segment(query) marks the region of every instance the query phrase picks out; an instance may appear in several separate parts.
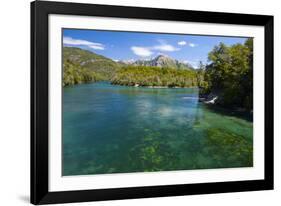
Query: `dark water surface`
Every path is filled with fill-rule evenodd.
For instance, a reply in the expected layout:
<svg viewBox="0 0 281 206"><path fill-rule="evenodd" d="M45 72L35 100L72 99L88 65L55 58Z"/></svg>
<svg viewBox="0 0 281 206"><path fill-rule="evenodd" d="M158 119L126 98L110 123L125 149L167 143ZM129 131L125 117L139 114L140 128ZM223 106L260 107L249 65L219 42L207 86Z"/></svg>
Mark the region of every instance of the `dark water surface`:
<svg viewBox="0 0 281 206"><path fill-rule="evenodd" d="M111 173L121 173L151 171L186 170L195 169L242 167L251 167L253 163L253 145L252 141L253 131L253 123L243 119L213 111L198 101L198 89L190 88L140 88L112 85L102 82L101 83L85 84L64 88L63 101L63 175L77 175Z"/></svg>

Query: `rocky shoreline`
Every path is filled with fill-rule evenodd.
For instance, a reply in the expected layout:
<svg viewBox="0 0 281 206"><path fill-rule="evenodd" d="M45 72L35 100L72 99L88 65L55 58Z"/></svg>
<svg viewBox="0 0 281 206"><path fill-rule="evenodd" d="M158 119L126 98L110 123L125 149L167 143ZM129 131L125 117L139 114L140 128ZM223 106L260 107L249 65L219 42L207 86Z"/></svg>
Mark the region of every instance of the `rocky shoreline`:
<svg viewBox="0 0 281 206"><path fill-rule="evenodd" d="M208 94L199 94L199 101L204 103L207 104L215 104L217 103L219 99L219 95L212 93Z"/></svg>
<svg viewBox="0 0 281 206"><path fill-rule="evenodd" d="M236 107L230 108L226 107L221 104L222 100L222 99L218 93L211 93L209 94L199 94L199 102L201 102L205 104L209 107L217 111L221 111L229 113L235 116L247 116L247 119L251 121L253 120L253 110L250 111L245 108L240 107Z"/></svg>
<svg viewBox="0 0 281 206"><path fill-rule="evenodd" d="M123 84L119 84L113 83L111 82L112 85L127 86L132 87L147 88L163 89L172 88L180 88L178 89L183 88L199 88L195 86L187 87L171 86L144 86L139 84L129 85Z"/></svg>

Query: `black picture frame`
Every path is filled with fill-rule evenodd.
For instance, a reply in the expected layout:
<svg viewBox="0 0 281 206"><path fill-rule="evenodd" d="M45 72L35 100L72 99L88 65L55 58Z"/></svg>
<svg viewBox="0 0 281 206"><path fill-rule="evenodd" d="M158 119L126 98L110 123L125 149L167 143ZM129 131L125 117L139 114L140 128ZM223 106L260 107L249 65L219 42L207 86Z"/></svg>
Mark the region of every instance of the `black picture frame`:
<svg viewBox="0 0 281 206"><path fill-rule="evenodd" d="M85 4L56 2L35 1L31 3L31 169L31 203L36 204L66 203L71 202L93 201L138 198L201 194L233 192L260 190L268 190L273 189L274 182L273 177L273 98L273 16L241 14L209 12L179 10L147 8ZM125 188L85 190L73 191L49 192L48 187L48 135L49 113L48 81L48 14L78 15L143 19L198 22L231 24L264 26L265 30L265 63L264 67L265 71L265 135L265 145L264 149L265 159L265 178L261 180L238 181L210 183L188 184Z"/></svg>

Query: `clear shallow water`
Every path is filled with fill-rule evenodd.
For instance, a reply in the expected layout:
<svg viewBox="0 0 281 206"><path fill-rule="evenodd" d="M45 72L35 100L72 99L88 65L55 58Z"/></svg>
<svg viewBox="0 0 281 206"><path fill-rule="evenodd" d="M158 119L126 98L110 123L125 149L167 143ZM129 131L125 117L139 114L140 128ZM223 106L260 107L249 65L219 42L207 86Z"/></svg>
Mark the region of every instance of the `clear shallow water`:
<svg viewBox="0 0 281 206"><path fill-rule="evenodd" d="M198 102L198 90L193 88L165 89L157 88L140 88L112 85L102 82L103 83L84 84L64 88L63 101L63 175L79 175L92 174L137 172L200 169L240 167L251 167L253 163L252 135L253 135L252 123L243 119L216 112L207 108L204 104Z"/></svg>

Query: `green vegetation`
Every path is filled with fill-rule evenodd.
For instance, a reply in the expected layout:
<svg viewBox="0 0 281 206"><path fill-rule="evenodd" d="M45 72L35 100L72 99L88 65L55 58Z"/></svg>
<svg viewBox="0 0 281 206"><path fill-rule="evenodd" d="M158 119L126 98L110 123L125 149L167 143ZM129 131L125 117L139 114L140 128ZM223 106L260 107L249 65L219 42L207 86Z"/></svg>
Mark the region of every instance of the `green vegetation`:
<svg viewBox="0 0 281 206"><path fill-rule="evenodd" d="M198 70L197 68L196 73L197 85L200 89L200 87L203 88L205 84L204 77L205 69L205 65L201 62L203 61L200 61L198 66Z"/></svg>
<svg viewBox="0 0 281 206"><path fill-rule="evenodd" d="M84 68L79 65L75 64L68 60L64 60L63 66L64 70L63 77L63 86L65 86L83 83L92 82L101 79L101 77L96 73L86 68Z"/></svg>
<svg viewBox="0 0 281 206"><path fill-rule="evenodd" d="M186 87L197 86L197 80L196 73L191 66L184 64L165 56L161 55L150 61L138 61L132 65L127 65L129 64L115 62L110 59L100 55L95 54L95 53L78 48L72 47L63 47L63 58L64 62L63 66L64 70L63 81L63 86L71 85L102 80L110 81L114 84L126 85L131 86L137 85L142 86L156 86L179 87ZM148 66L151 65L160 65L158 66ZM171 67L166 66L171 64Z"/></svg>
<svg viewBox="0 0 281 206"><path fill-rule="evenodd" d="M204 81L200 83L200 95L205 96L211 94L218 96L218 100L217 103L225 107L234 108L242 108L251 111L253 107L253 39L249 38L244 44L237 44L230 46L226 46L225 44L221 43L217 46L210 52L208 57L211 62L204 71Z"/></svg>
<svg viewBox="0 0 281 206"><path fill-rule="evenodd" d="M98 55L92 52L78 48L72 47L64 47L63 50L64 70L64 74L66 73L66 69L65 65L69 66L70 65L64 63L66 62L70 63L73 67L77 67L76 70L80 70L81 72L85 71L87 73L90 71L95 73L98 76L99 80L110 80L118 69L120 68L120 65L112 60L101 55ZM86 82L88 81L83 81L83 80L79 83ZM65 86L70 84L64 84ZM80 69L83 68L83 70ZM76 84L75 81L74 84Z"/></svg>
<svg viewBox="0 0 281 206"><path fill-rule="evenodd" d="M183 70L171 68L166 68L146 66L127 66L119 70L113 78L112 81L113 84L132 86L156 86L179 87L190 87L197 86L196 72L192 70Z"/></svg>
<svg viewBox="0 0 281 206"><path fill-rule="evenodd" d="M249 167L253 165L253 145L252 140L249 140L244 137L237 134L236 133L226 132L224 130L217 128L210 128L207 132L207 136L206 143L208 146L205 152L212 154L211 158L216 161L217 167L225 167L229 165L232 165L232 167L241 167L245 166ZM237 165L233 165L234 161Z"/></svg>
<svg viewBox="0 0 281 206"><path fill-rule="evenodd" d="M129 154L129 158L131 165L135 171L142 171L146 172L159 171L164 170L162 169L168 170L177 166L179 162L179 158L168 143L162 137L160 132L153 131L149 129L145 129L145 135L140 142L131 148Z"/></svg>

